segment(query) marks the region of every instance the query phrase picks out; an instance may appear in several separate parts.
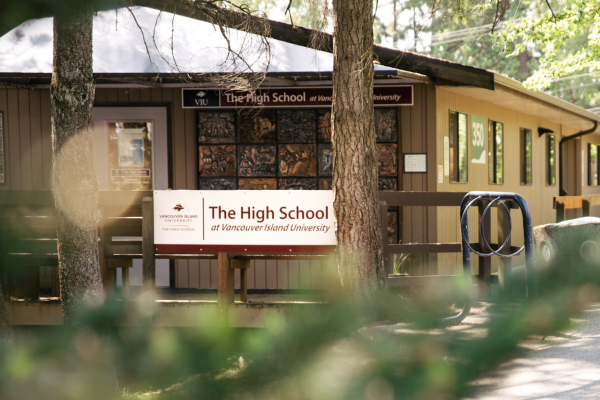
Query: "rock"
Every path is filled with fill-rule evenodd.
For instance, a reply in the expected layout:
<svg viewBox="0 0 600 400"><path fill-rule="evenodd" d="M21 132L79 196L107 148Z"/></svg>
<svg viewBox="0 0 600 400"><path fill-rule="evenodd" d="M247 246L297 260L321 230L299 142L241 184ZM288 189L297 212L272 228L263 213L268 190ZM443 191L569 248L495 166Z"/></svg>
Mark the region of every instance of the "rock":
<svg viewBox="0 0 600 400"><path fill-rule="evenodd" d="M600 267L600 218L594 217L585 217L552 224L538 226L533 229L533 241L536 264L536 268L541 270L552 269L561 269L572 270L573 268L589 266Z"/></svg>

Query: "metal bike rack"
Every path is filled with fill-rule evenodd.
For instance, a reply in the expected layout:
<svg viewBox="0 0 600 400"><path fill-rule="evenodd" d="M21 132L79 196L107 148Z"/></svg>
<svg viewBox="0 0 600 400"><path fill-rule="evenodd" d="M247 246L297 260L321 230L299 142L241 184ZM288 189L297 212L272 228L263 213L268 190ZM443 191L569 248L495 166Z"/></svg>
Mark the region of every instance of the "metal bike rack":
<svg viewBox="0 0 600 400"><path fill-rule="evenodd" d="M525 250L526 267L525 265L527 294L531 297L533 289L531 280L533 267L533 228L529 206L523 197L516 193L504 192L492 192L474 191L469 193L463 198L460 209L460 221L462 240L463 270L464 277L467 281L467 287L471 286L471 252L483 257L490 257L496 255L505 258L515 257ZM494 250L485 234L484 225L488 211L497 203L502 205L508 217L509 229L503 244ZM480 229L482 239L489 252L479 251L473 249L470 243L468 212L469 208L480 201L490 201L482 214ZM501 253L510 241L512 233L512 219L509 208L504 201L512 201L517 204L521 211L523 218L524 245L514 253L506 254ZM465 303L460 313L454 316L442 319L448 324L459 323L467 316L471 308L471 301L468 289L465 298Z"/></svg>

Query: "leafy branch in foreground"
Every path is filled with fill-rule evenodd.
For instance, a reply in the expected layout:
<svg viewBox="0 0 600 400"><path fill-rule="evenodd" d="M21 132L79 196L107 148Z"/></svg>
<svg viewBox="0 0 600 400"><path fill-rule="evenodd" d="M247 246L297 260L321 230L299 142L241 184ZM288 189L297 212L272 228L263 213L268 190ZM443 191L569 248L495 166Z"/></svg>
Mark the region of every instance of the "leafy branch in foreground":
<svg viewBox="0 0 600 400"><path fill-rule="evenodd" d="M549 9L546 13L531 19L523 19L516 23L506 23L503 30L496 38L496 44L499 49L509 53L509 56L515 56L525 51L527 47L534 44L541 55L539 68L525 81L525 85L529 88L540 90L549 87L554 80L584 69L595 70L600 69L600 0L582 0L566 1L562 0L558 3L563 7L556 10ZM578 35L586 35L588 44L574 52L564 51L570 41L576 39Z"/></svg>

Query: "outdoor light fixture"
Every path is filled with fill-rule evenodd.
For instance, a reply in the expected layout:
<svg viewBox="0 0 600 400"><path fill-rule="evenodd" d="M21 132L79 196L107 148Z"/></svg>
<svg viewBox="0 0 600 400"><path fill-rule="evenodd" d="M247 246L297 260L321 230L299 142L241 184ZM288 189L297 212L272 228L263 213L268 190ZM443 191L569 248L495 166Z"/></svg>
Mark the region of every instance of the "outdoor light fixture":
<svg viewBox="0 0 600 400"><path fill-rule="evenodd" d="M538 131L540 137L545 134L550 133L554 133L554 131L550 129L541 127L540 128L539 126Z"/></svg>

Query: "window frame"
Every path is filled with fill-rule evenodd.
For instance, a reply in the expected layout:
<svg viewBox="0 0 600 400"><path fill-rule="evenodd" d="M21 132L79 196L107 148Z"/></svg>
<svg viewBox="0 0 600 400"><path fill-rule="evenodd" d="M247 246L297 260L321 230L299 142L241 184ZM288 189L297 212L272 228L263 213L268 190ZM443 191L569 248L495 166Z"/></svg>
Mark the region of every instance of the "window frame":
<svg viewBox="0 0 600 400"><path fill-rule="evenodd" d="M489 118L488 127L488 147L489 163L488 172L489 184L496 185L503 185L505 172L504 163L504 123L490 119ZM501 175L501 181L498 181L498 153L496 137L497 137L499 125L501 128L502 140L500 152L501 152L501 166L502 170Z"/></svg>
<svg viewBox="0 0 600 400"><path fill-rule="evenodd" d="M526 128L520 128L520 184L523 186L533 186L533 130ZM527 143L527 134L529 134L529 143L531 147L531 151L529 156L530 168L530 180L527 179L527 154L526 149Z"/></svg>
<svg viewBox="0 0 600 400"><path fill-rule="evenodd" d="M592 143L588 143L588 177L587 182L588 186L600 186L600 158L598 152L600 149L600 145ZM591 151L592 147L596 147L596 182L593 182L592 175L592 158Z"/></svg>
<svg viewBox="0 0 600 400"><path fill-rule="evenodd" d="M449 179L450 183L468 183L469 179L469 131L468 114L453 110L449 110L449 161ZM464 116L465 120L464 153L465 160L464 167L464 178L462 175L460 161L461 153L460 126L461 116ZM454 117L455 123L452 122ZM454 124L454 129L452 129Z"/></svg>
<svg viewBox="0 0 600 400"><path fill-rule="evenodd" d="M547 133L546 136L546 186L556 186L556 150L556 134ZM552 156L550 151L551 147L550 143L552 143L554 153ZM554 166L551 166L553 160Z"/></svg>

